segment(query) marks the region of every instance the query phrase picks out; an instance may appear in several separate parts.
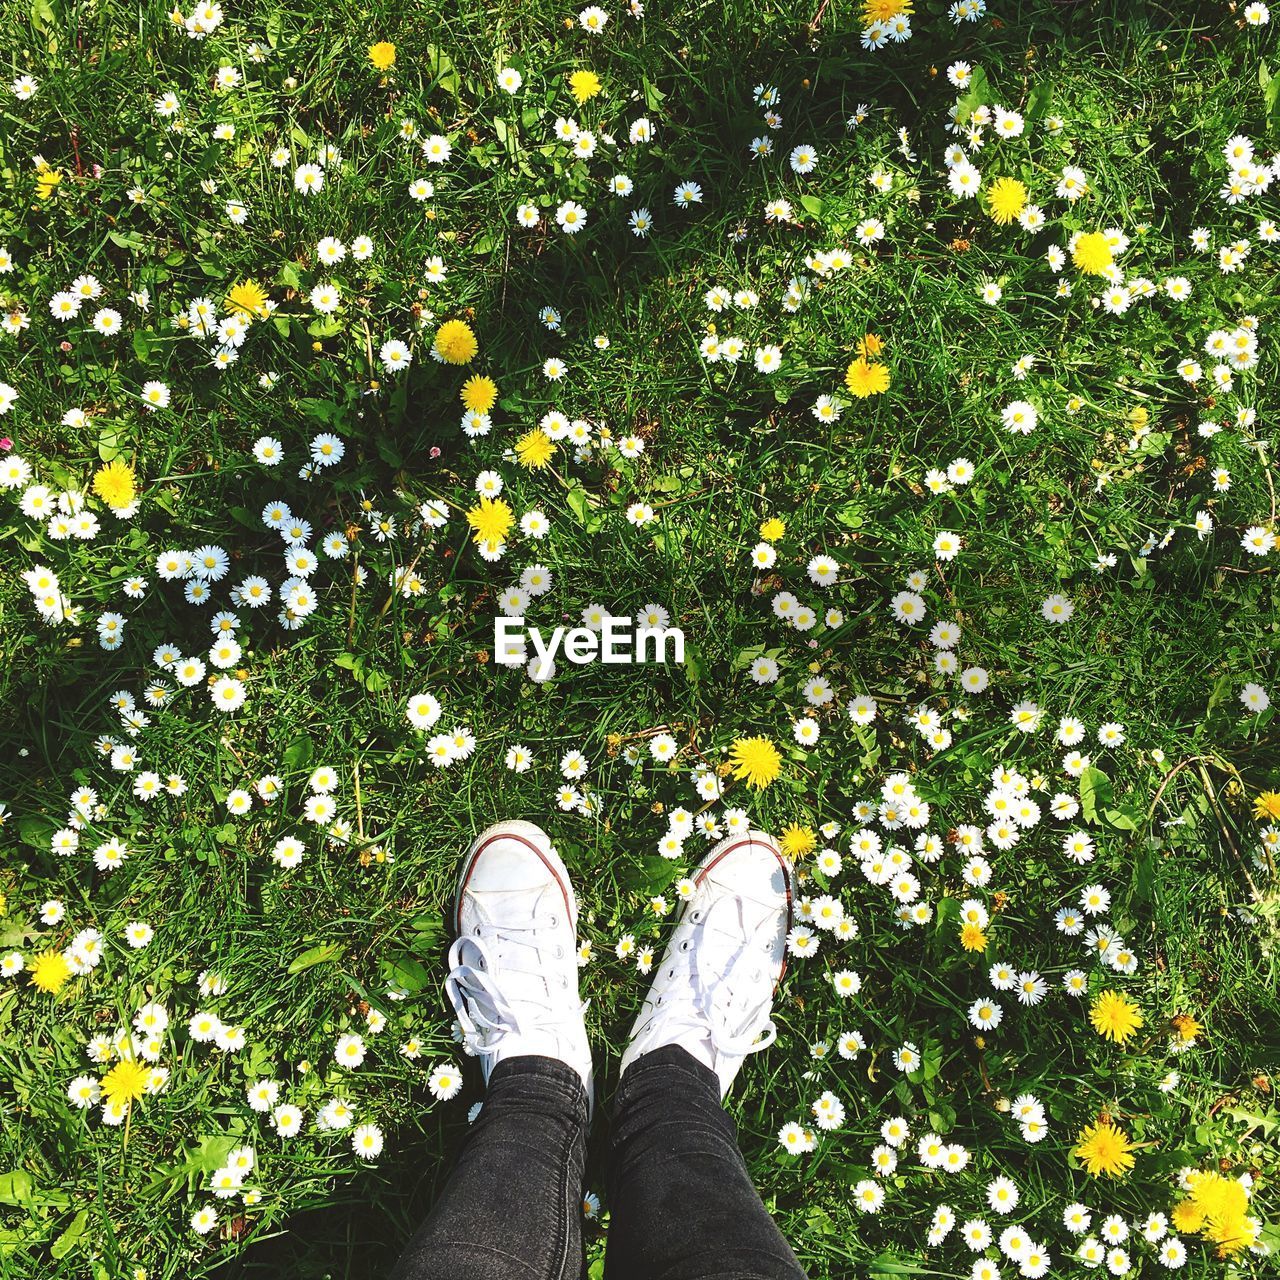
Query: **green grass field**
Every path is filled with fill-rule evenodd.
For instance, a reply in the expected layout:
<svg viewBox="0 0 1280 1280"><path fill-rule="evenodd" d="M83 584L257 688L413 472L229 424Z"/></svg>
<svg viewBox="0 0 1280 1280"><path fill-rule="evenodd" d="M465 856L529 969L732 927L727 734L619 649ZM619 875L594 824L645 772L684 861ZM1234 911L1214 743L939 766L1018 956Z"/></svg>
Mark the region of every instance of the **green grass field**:
<svg viewBox="0 0 1280 1280"><path fill-rule="evenodd" d="M12 0L0 13L0 720L0 1275L17 1279L382 1276L437 1192L481 1087L452 1037L443 964L456 862L476 831L500 816L539 820L573 870L582 900L583 988L602 1086L589 1183L601 1195L608 1105L624 1043L689 872L716 834L750 821L784 838L805 895L771 1048L749 1060L729 1101L756 1184L813 1278L1273 1275L1280 1238L1280 971L1276 394L1280 159L1280 48L1264 5L1229 4L917 2L906 40L874 35L909 5L743 0L593 11L533 0L335 4L239 0L171 14L153 0ZM505 611L547 631L597 613L642 618L656 612L685 634L683 664L502 666L493 627ZM740 777L734 744L756 738L777 749L767 786ZM1131 1155L1099 1173L1079 1147L1098 1128ZM608 1202L588 1226L590 1276L602 1275ZM465 1070L456 1098L432 1095L440 1065ZM1033 1258L999 1246L1013 1222L1038 1244ZM844 1122L823 1129L811 1107L830 1090ZM991 1207L996 1178L1017 1186L1017 1206ZM355 1034L366 1048L355 1067L334 1056Z"/></svg>

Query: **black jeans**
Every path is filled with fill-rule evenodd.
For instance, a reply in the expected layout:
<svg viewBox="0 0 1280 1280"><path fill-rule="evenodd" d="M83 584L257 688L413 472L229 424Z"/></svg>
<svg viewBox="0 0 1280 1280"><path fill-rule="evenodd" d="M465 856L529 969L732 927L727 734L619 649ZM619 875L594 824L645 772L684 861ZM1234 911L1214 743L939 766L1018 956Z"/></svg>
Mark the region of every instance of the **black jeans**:
<svg viewBox="0 0 1280 1280"><path fill-rule="evenodd" d="M734 1124L722 1108L716 1075L678 1046L665 1046L641 1057L627 1069L616 1095L608 1187L610 1215L605 1280L805 1280L804 1272L755 1190L738 1147ZM583 1272L582 1213L587 1127L587 1099L578 1074L564 1063L547 1057L523 1056L501 1061L492 1073L485 1102L444 1191L395 1268L393 1280L579 1280Z"/></svg>

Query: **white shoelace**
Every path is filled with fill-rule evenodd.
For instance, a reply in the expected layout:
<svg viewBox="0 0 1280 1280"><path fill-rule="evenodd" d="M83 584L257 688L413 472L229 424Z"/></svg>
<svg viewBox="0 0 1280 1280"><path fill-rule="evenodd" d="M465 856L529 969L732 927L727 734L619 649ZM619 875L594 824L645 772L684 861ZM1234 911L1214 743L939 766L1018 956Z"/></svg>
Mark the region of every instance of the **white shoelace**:
<svg viewBox="0 0 1280 1280"><path fill-rule="evenodd" d="M768 1048L777 1038L776 1026L766 1012L763 1022L758 1011L758 997L752 997L750 987L758 980L757 976L742 977L742 986L735 991L734 974L745 964L760 964L760 957L753 955L747 945L739 945L726 969L711 984L704 981L703 973L696 962L700 947L691 937L666 963L677 971L665 988L662 1002L655 1010L655 1016L661 1016L666 1036L683 1032L708 1033L714 1053L727 1057L739 1057ZM735 899L723 898L714 901L700 921L695 922L702 931L715 933L742 943L744 929L739 910L737 929L712 928L709 919L718 906L737 905ZM678 994L676 1000L668 1000L673 991Z"/></svg>
<svg viewBox="0 0 1280 1280"><path fill-rule="evenodd" d="M586 1007L586 1002L562 1004L522 992L518 1004L534 1013L523 1012L523 1019L500 989L501 975L518 973L539 978L549 986L551 980L542 961L542 949L536 938L537 931L554 926L555 919L534 916L526 923L481 923L471 932L458 937L450 948L445 989L462 1029L464 1046L472 1053L488 1054L497 1050L505 1036L526 1034L534 1030L567 1033L567 1028ZM532 950L533 968L519 963L512 948Z"/></svg>

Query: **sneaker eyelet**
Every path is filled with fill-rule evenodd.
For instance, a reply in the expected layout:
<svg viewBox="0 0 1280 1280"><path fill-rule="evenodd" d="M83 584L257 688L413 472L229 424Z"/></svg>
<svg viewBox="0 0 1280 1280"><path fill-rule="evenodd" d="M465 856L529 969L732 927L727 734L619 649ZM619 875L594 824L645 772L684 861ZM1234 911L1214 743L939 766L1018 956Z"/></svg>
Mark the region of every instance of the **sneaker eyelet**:
<svg viewBox="0 0 1280 1280"><path fill-rule="evenodd" d="M558 916L552 914L549 918L549 926L553 928L557 927L559 923Z"/></svg>
<svg viewBox="0 0 1280 1280"><path fill-rule="evenodd" d="M684 939L680 945L680 950L686 953L689 949L691 944L689 939Z"/></svg>
<svg viewBox="0 0 1280 1280"><path fill-rule="evenodd" d="M564 957L564 948L558 944L554 949L554 953L555 958L559 959Z"/></svg>

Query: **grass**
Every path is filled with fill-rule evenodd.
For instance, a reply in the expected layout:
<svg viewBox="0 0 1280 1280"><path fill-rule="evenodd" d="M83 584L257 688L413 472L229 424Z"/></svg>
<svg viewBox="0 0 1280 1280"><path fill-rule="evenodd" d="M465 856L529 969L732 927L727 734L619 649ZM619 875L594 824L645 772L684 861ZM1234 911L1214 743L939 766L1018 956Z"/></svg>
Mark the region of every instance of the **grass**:
<svg viewBox="0 0 1280 1280"><path fill-rule="evenodd" d="M1226 1259L1187 1231L1189 1274L1266 1275L1276 1244L1277 899L1274 850L1252 806L1280 783L1274 709L1247 713L1238 696L1251 681L1277 697L1276 553L1245 554L1245 528L1275 525L1275 251L1257 227L1280 213L1274 190L1225 205L1223 143L1242 133L1271 156L1278 123L1273 25L1250 29L1230 6L997 4L980 23L952 25L939 4L920 4L911 41L868 54L850 7L729 2L612 17L595 39L552 4L235 5L205 41L172 29L165 6L35 0L0 17L12 73L40 81L33 99L0 104L0 241L16 263L0 292L31 326L0 338L0 380L20 394L0 425L40 484L83 491L112 458L135 469L141 509L120 521L95 496L98 536L58 541L19 508L26 483L0 498L0 950L27 966L0 984L0 1274L21 1278L382 1275L438 1191L480 1085L443 1104L426 1091L431 1066L459 1061L443 996L444 910L465 844L495 817L541 820L574 873L595 958L581 972L603 1092L588 1181L602 1191L608 1096L646 978L614 949L624 933L660 950L670 926L649 909L701 856L698 834L675 862L656 854L671 811L743 807L773 831L838 821L844 872L829 883L802 853L806 894L837 893L861 932L793 963L777 1001L778 1044L748 1062L730 1103L755 1181L812 1276L969 1275L975 1257L958 1237L925 1241L937 1205L975 1217L997 1173L1019 1184L1018 1220L1051 1250L1054 1274L1080 1268L1060 1214L1075 1199L1129 1221L1134 1269L1163 1271L1138 1225L1180 1201L1179 1169L1251 1170L1259 1246ZM197 686L148 713L133 773L113 771L96 743L127 738L108 699L154 681L157 644L203 655L230 586L252 572L282 583L281 544L258 514L281 498L324 535L349 529L352 553L316 570L319 606L296 631L240 608L245 709L220 717ZM901 770L930 804L932 833L989 821L983 802L997 765L1022 771L1046 815L972 887L956 850L915 868L933 919L905 930L849 850L859 805ZM566 667L544 684L492 660L495 597L536 560L555 578L529 619L546 628L596 602L621 615L661 603L688 638L683 667ZM90 1044L154 999L173 1017L158 1054L170 1080L117 1127L67 1101ZM975 150L984 197L955 198L942 166L955 60L982 69L962 102L1022 111L1026 133ZM1117 227L1123 276L1192 281L1186 303L1156 293L1114 317L1091 305L1102 284L1043 256L1075 232ZM173 316L252 277L277 304L224 373ZM878 1215L854 1207L885 1117L897 1114L970 1150L964 1174L929 1172L906 1147ZM498 470L515 513L543 509L552 532L487 564L462 519L481 469ZM558 444L552 472L528 472L503 452L552 409L645 441L639 458ZM689 775L755 733L779 743L785 767L770 788L705 804ZM1140 959L1131 977L1092 960L1052 922L1088 883L1111 891L1110 922ZM1099 1039L1060 981L1075 966L1137 1001L1146 1024L1123 1049ZM997 960L1046 975L1050 994L979 1035L966 1016ZM213 543L232 558L210 606L193 607L154 571L159 552ZM1081 1130L1105 1111L1142 1144L1129 1177L1095 1182L1072 1153ZM426 689L478 740L470 758L436 770L404 707ZM98 928L104 959L51 996L29 984L32 963ZM1260 359L1215 392L1202 341L1252 316ZM776 1134L831 1088L849 1114L806 1155L784 1153ZM996 176L1019 177L1048 220L1034 235L989 219L984 196ZM385 1135L370 1163L312 1121L336 1093ZM245 1085L268 1076L307 1114L302 1135L285 1140L245 1104ZM843 393L844 370L868 332L883 338L890 390L863 401ZM459 386L474 371L498 383L492 434L470 443L459 428ZM929 625L960 624L959 666L988 669L991 688L974 697L936 666ZM212 1198L209 1177L243 1143L255 1147L257 1204ZM335 769L343 839L331 840L301 817L314 768ZM82 618L46 626L20 573L50 566ZM429 359L435 325L465 316L481 350L465 371ZM89 272L105 292L67 326L49 318L49 297ZM561 755L584 751L591 814L558 809ZM625 145L576 161L551 129L565 115ZM100 797L72 857L50 852L78 786ZM1067 713L1086 724L1090 767L1070 777L1052 732ZM923 628L897 625L887 603L919 569L930 616ZM778 590L844 619L799 633L772 615ZM1028 1091L1044 1102L1050 1135L1028 1144L1002 1104ZM235 1053L192 1040L186 1022L201 1009L246 1032ZM769 159L748 155L764 125L753 85L777 86L783 118ZM319 195L299 196L290 175L327 143L341 150ZM296 474L319 430L346 443L342 463L305 481ZM960 902L974 897L993 914L984 952L959 945ZM186 795L142 802L132 784L142 769L185 777ZM709 321L747 344L737 366L698 356ZM226 797L272 773L283 796L233 818ZM438 168L398 135L402 118L453 142ZM767 517L785 518L774 567L757 575L748 559ZM1037 404L1041 424L1027 438L1001 430L1000 408L1017 398ZM944 717L953 742L935 751L906 719L923 702ZM372 259L319 265L318 240L374 240ZM930 494L925 473L963 456L975 465L970 484ZM364 1027L370 1055L351 1073L332 1063L337 1036ZM757 291L760 306L709 313L702 297L712 285ZM868 1045L852 1062L810 1048L856 1027ZM1064 164L1083 168L1091 190L1073 205L1053 194ZM1060 851L1073 828L1095 836L1097 860L1077 868ZM99 648L94 622L107 609L128 619L121 648ZM390 337L412 342L412 367L389 375L376 356ZM564 83L580 67L600 74L602 94L578 107ZM91 850L114 835L131 851L119 871L95 870ZM805 576L814 554L837 560L840 584L821 592ZM551 216L569 198L588 209L586 229L566 237ZM1239 272L1220 272L1216 249L1242 237L1253 245ZM1169 1052L1176 1015L1205 1024L1193 1049ZM333 280L344 302L328 317L307 303L313 285ZM1022 699L1044 709L1044 727L1024 735L1008 719ZM99 338L86 322L104 304L123 314L123 333ZM410 528L428 498L453 510L442 531ZM251 452L264 433L284 442L287 461L270 471ZM151 414L137 400L146 379L168 384L171 406ZM870 693L881 707L872 726L851 724L845 702ZM801 142L818 147L818 170L798 178L785 158ZM379 38L396 43L396 66L382 78L365 52ZM821 278L806 259L839 246L852 265ZM1050 627L1040 605L1056 592L1076 605L1070 622ZM590 1274L601 1270L608 1218L588 1226ZM791 722L810 712L822 727L815 746L794 745ZM308 847L295 870L270 861L286 834ZM648 759L659 729L677 738L677 767ZM180 134L151 105L168 89L181 97ZM828 974L858 970L862 993L840 1002ZM760 655L779 661L780 681L756 685L748 669ZM649 238L631 235L626 214L643 204L656 215ZM863 217L882 219L885 239L867 249L854 236ZM847 402L834 425L809 412L821 393ZM835 698L810 709L800 687L817 673ZM47 199L37 192L36 154L62 175ZM681 214L671 190L698 181L704 202ZM940 530L963 536L958 559L934 560ZM1079 818L1049 817L1055 792L1080 798ZM754 349L781 346L781 371L757 373ZM392 592L391 574L412 565L422 594ZM516 741L538 761L523 775L503 765ZM923 1067L899 1073L892 1052L911 1040ZM624 144L639 115L656 125L648 147ZM379 543L368 511L395 516L397 536ZM536 231L513 225L523 200L543 210ZM766 223L760 210L782 196L795 220ZM242 72L233 92L210 89L220 65ZM155 928L145 949L126 945L129 921ZM780 303L801 274L809 295L793 313ZM524 74L515 96L495 86L505 64ZM212 1203L219 1223L199 1236L191 1214ZM1114 720L1127 741L1104 749L1095 732ZM624 514L638 500L658 511L643 529ZM618 170L636 183L626 199L604 189ZM1177 373L1184 357L1206 366L1196 385ZM227 221L228 198L249 206L243 228Z"/></svg>

